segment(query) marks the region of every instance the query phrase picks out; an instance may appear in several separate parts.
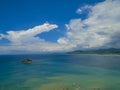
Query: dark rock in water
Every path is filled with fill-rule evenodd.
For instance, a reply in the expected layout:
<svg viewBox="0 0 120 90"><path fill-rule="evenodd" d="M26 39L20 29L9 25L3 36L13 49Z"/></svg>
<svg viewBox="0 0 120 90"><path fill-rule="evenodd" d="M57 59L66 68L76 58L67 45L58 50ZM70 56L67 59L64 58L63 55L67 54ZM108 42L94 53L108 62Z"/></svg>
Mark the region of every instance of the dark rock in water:
<svg viewBox="0 0 120 90"><path fill-rule="evenodd" d="M32 60L27 58L28 59L24 59L22 62L22 63L27 64L33 63L32 62Z"/></svg>

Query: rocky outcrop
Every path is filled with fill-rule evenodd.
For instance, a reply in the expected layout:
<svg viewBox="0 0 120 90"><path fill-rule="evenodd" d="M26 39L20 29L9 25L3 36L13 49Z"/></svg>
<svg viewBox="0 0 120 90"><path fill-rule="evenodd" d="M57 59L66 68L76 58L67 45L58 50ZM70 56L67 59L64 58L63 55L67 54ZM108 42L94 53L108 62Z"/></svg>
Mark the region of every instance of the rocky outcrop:
<svg viewBox="0 0 120 90"><path fill-rule="evenodd" d="M28 59L24 59L22 62L22 63L27 64L33 63L32 62L32 60L27 58Z"/></svg>

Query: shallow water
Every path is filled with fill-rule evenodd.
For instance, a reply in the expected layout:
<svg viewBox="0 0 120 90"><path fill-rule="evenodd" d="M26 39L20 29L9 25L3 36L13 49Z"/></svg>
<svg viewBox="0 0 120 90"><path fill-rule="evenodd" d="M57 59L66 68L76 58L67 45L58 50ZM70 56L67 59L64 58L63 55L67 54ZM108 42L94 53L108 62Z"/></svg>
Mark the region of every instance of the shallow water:
<svg viewBox="0 0 120 90"><path fill-rule="evenodd" d="M0 90L120 90L120 56L110 55L78 55L65 54L61 55L1 55L0 58ZM22 64L21 61L25 58L30 58L34 61L30 64Z"/></svg>

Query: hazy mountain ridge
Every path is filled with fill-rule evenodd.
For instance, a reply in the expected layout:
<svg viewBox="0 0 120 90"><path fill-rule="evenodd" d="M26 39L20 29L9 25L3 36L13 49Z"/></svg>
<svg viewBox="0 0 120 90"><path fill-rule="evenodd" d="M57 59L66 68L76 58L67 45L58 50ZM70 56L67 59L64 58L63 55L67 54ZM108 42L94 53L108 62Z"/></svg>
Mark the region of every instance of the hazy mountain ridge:
<svg viewBox="0 0 120 90"><path fill-rule="evenodd" d="M70 52L67 53L69 54L119 54L120 56L120 49L112 48L108 48L110 49L104 49L90 50L78 50Z"/></svg>

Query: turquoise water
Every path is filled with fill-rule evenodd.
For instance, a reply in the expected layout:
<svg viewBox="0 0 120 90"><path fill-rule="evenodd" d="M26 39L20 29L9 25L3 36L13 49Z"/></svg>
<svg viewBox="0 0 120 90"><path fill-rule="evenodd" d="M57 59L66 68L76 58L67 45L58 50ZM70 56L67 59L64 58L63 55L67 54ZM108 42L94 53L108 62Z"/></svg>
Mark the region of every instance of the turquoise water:
<svg viewBox="0 0 120 90"><path fill-rule="evenodd" d="M0 58L0 90L120 90L120 56L114 55L75 55L64 54L60 55L1 55ZM30 64L22 64L21 61L25 58L30 58L34 61Z"/></svg>

